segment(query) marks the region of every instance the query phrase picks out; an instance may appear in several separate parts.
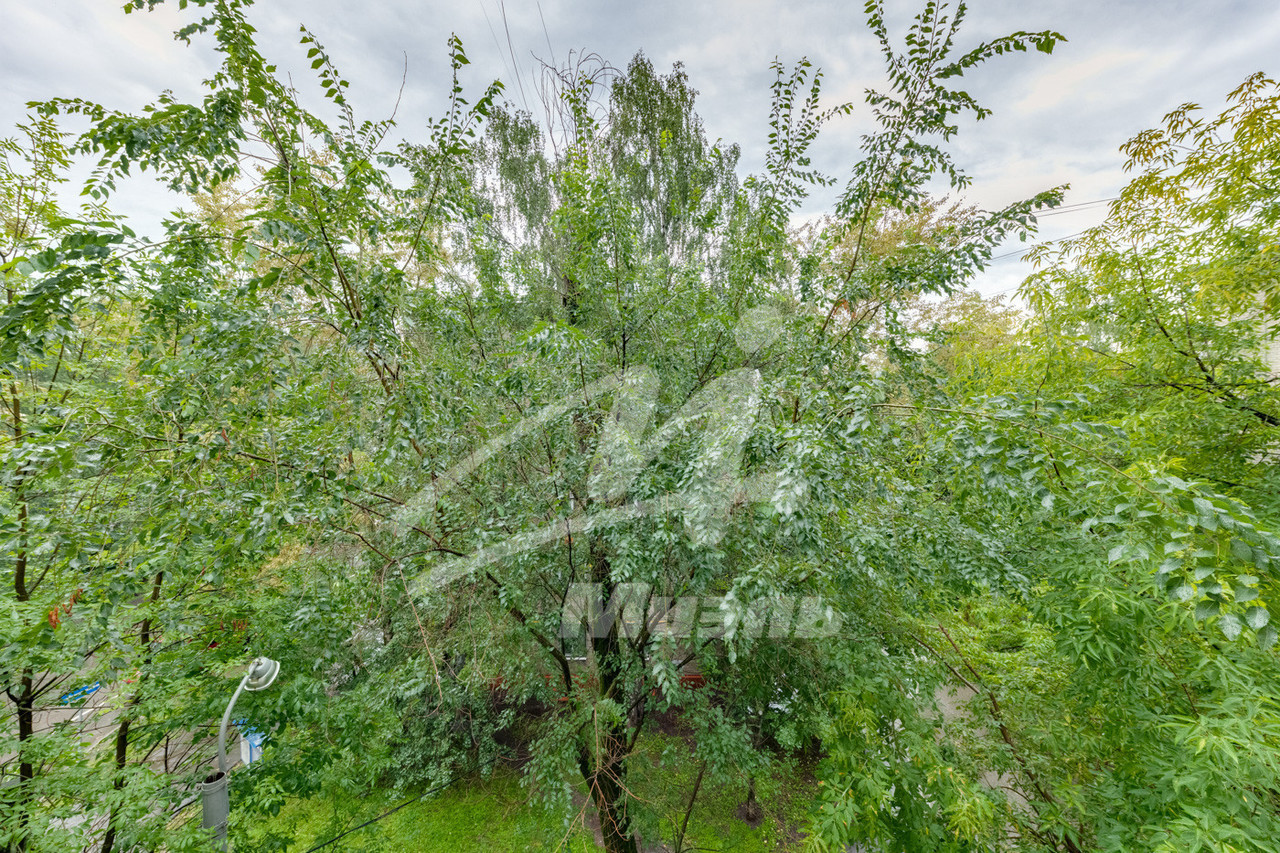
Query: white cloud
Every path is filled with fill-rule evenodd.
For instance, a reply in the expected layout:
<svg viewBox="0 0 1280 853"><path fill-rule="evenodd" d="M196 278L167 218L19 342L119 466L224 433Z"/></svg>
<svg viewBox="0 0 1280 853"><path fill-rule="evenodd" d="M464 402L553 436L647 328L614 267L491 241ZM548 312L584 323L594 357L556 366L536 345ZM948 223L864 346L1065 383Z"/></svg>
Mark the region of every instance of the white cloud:
<svg viewBox="0 0 1280 853"><path fill-rule="evenodd" d="M1012 111L1027 115L1061 109L1072 104L1105 102L1112 94L1113 81L1160 73L1177 59L1178 54L1173 50L1145 51L1130 49L1103 49L1063 66L1036 75L1030 80L1025 95L1011 107Z"/></svg>
<svg viewBox="0 0 1280 853"><path fill-rule="evenodd" d="M250 11L262 49L310 98L318 98L297 32L300 21L314 30L352 84L350 96L361 117L382 118L394 107L408 55L408 78L398 116L400 132L419 138L426 117L442 111L449 81L444 43L451 31L462 36L472 63L462 79L473 93L499 75L508 83L507 96L520 100L511 58L523 74L526 100L537 106L531 83L537 57L563 59L571 48L594 50L621 67L640 48L661 68L684 61L710 136L744 144L743 167L760 168L767 126L769 63L776 57L788 64L805 54L826 70L825 102L852 100L860 107L853 117L831 125L815 149L815 164L843 177L857 155L858 135L870 128L861 92L883 78L876 45L862 23L859 4L827 0L796 0L785 5L757 0L610 2L579 0L505 0L487 0L473 4L424 0L356 4L325 0L266 0ZM996 112L988 121L963 126L952 150L975 179L971 200L990 208L1069 180L1074 186L1067 203L1110 195L1124 182L1117 146L1185 99L1215 104L1251 71L1274 65L1274 46L1280 38L1280 11L1268 0L1207 4L1193 0L1167 0L1158 6L1138 0L1046 0L1031 5L1015 0L974 0L957 48L1016 29L1056 28L1072 39L1049 57L1033 52L996 58L958 82ZM206 40L193 49L174 42L169 33L184 16L172 1L147 14L121 15L117 3L98 0L46 0L12 5L0 41L0 124L21 120L25 100L71 94L134 110L166 87L192 98L217 61ZM912 5L894 2L891 7L890 34L900 39ZM803 213L814 214L834 196L830 192L812 199ZM152 198L148 218L164 203Z"/></svg>

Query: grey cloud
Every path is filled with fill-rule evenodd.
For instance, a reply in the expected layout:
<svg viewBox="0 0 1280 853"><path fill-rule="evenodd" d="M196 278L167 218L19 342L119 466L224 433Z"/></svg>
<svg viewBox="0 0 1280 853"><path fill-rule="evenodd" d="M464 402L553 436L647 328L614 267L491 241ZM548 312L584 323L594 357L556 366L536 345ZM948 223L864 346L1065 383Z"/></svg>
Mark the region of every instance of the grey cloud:
<svg viewBox="0 0 1280 853"><path fill-rule="evenodd" d="M424 2L340 3L333 0L273 0L251 10L263 52L293 78L309 105L322 106L297 31L302 22L317 34L351 84L351 100L363 118L384 118L399 100L398 131L418 140L426 118L444 110L449 80L445 39L457 31L473 63L465 70L464 85L475 94L494 77L504 78L508 99L536 107L537 58L564 59L570 50L590 49L621 67L640 49L662 68L682 60L699 97L708 135L743 144L745 169L762 167L768 105L769 63L776 57L789 64L804 55L825 69L827 100L852 99L860 106L862 90L882 78L876 46L864 29L859 3L805 0L784 4L750 0L622 2L483 0L467 3ZM1048 57L1034 52L997 58L961 82L995 113L987 121L966 125L952 147L959 163L973 175L972 201L992 207L1069 180L1074 187L1068 203L1111 195L1124 181L1118 146L1183 100L1213 105L1253 70L1273 70L1274 45L1280 36L1280 11L1266 0L1206 4L1197 0L1046 0L973 0L959 48L1014 29L1056 29L1071 39ZM84 0L50 0L15 6L0 40L0 121L9 127L22 117L25 100L71 94L134 110L167 87L193 97L217 61L207 46L189 50L167 36L179 14L174 3L150 15L122 16L113 4ZM865 108L832 125L815 149L816 164L842 176L857 155L858 135L871 129ZM911 4L892 2L889 15L890 30L900 37L911 15ZM812 215L831 202L831 193L817 194L802 213ZM148 219L164 205L152 197ZM523 99L512 60L524 83Z"/></svg>

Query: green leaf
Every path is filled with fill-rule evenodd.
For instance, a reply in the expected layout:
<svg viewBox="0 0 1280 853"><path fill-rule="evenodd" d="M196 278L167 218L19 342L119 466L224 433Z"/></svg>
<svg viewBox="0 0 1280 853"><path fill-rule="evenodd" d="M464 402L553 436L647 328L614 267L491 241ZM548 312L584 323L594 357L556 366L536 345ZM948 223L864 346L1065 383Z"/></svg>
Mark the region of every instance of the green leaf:
<svg viewBox="0 0 1280 853"><path fill-rule="evenodd" d="M1253 606L1246 611L1245 620L1249 626L1255 630L1260 630L1268 624L1270 620L1269 613L1264 607L1258 606Z"/></svg>
<svg viewBox="0 0 1280 853"><path fill-rule="evenodd" d="M1210 502L1203 498L1197 497L1192 500L1197 512L1198 524L1204 529L1208 531L1216 531L1219 526L1219 522L1217 510Z"/></svg>
<svg viewBox="0 0 1280 853"><path fill-rule="evenodd" d="M1219 621L1219 625L1224 635L1230 640L1235 640L1239 635L1243 627L1239 618L1235 613L1228 613L1223 615Z"/></svg>

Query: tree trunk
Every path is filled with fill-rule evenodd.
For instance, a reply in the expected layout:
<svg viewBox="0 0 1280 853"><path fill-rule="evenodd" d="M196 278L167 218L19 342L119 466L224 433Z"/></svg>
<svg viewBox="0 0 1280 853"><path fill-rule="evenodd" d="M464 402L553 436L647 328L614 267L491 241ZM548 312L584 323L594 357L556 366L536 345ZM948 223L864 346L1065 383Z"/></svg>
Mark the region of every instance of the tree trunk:
<svg viewBox="0 0 1280 853"><path fill-rule="evenodd" d="M124 783L123 770L126 762L129 733L131 722L130 716L126 714L119 724L115 742L115 765L117 777L114 782L114 788L117 792L123 789ZM114 846L118 821L117 809L113 807L109 817L107 830L105 834L102 846L102 853L111 853Z"/></svg>
<svg viewBox="0 0 1280 853"><path fill-rule="evenodd" d="M26 749L34 734L34 674L29 668L23 671L21 682L21 692L14 698L18 725L20 762L19 767L19 780L14 793L14 805L17 816L18 829L15 840L10 844L10 850L22 853L27 850L30 818L27 803L30 799L34 775L34 765L26 755Z"/></svg>
<svg viewBox="0 0 1280 853"><path fill-rule="evenodd" d="M19 780L14 796L14 805L18 815L18 829L15 840L10 844L10 850L21 852L27 850L30 816L26 803L30 800L35 767L27 757L26 748L34 735L34 671L29 667L22 670L21 689L17 696L9 693L10 698L15 702L19 733ZM18 508L19 530L21 544L14 561L14 590L16 602L27 602L32 590L27 585L27 551L28 505L25 493L24 478L19 471L13 489ZM15 384L11 379L9 387L10 396L9 407L13 422L13 442L20 447L24 437L21 401ZM9 293L9 302L13 303L13 294Z"/></svg>
<svg viewBox="0 0 1280 853"><path fill-rule="evenodd" d="M142 686L147 676L152 659L151 647L152 641L152 621L148 616L141 624L139 643L144 652L144 661L143 674L139 680L138 688L131 700L119 723L115 743L115 767L116 777L113 784L114 791L120 792L125 786L124 769L126 765L129 739L129 732L136 710L142 699ZM117 807L113 806L108 819L108 827L102 844L101 853L111 853L114 846L119 820ZM158 600L165 572L161 571L156 574L150 599L153 605Z"/></svg>
<svg viewBox="0 0 1280 853"><path fill-rule="evenodd" d="M611 853L638 853L639 849L636 838L629 826L629 811L625 786L626 772L625 748L625 731L622 726L612 726L601 739L601 752L595 756L585 747L579 752L579 766L597 811L604 847Z"/></svg>
<svg viewBox="0 0 1280 853"><path fill-rule="evenodd" d="M603 726L603 730L589 735L590 741L579 747L579 768L597 812L605 848L611 853L639 853L639 843L631 829L626 784L631 714L627 714L622 721ZM628 707L630 696L626 686L624 653L627 643L619 635L622 619L611 619L607 631L593 630L588 638L599 676L598 696L612 698L624 707ZM600 617L607 620L607 604L615 594L610 561L601 536L590 538L588 549L590 577L601 592ZM580 285L574 278L564 275L562 300L570 325L578 326L581 319ZM573 421L580 451L586 452L594 426L581 412L575 412Z"/></svg>
<svg viewBox="0 0 1280 853"><path fill-rule="evenodd" d="M689 822L709 761L704 760L699 770L681 823L674 841L674 853L682 853L685 849L685 840Z"/></svg>
<svg viewBox="0 0 1280 853"><path fill-rule="evenodd" d="M579 761L581 771L597 810L606 849L612 853L638 853L638 844L630 826L626 782L629 739L627 723L623 721L608 725L600 734L595 755L587 745L581 749ZM599 695L612 697L625 707L628 703L625 687L625 668L622 656L625 643L619 635L621 619L612 619L607 632L595 631L591 643L600 678ZM593 538L588 549L592 580L600 585L602 615L614 593L609 559L599 538Z"/></svg>
<svg viewBox="0 0 1280 853"><path fill-rule="evenodd" d="M756 798L756 778L753 774L748 781L748 792L747 799L745 803L744 816L747 821L753 822L760 819L762 810Z"/></svg>

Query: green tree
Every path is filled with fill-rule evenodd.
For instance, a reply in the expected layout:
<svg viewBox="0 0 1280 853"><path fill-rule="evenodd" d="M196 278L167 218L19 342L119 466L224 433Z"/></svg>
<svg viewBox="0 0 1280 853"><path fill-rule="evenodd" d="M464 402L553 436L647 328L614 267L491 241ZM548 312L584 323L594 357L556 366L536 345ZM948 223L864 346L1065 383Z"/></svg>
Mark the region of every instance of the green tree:
<svg viewBox="0 0 1280 853"><path fill-rule="evenodd" d="M1241 485L1260 489L1244 497L1267 503L1272 466L1264 462L1277 425L1276 388L1263 357L1275 340L1277 261L1276 165L1278 91L1274 82L1255 74L1229 95L1226 109L1216 117L1203 117L1196 105L1186 104L1166 116L1164 128L1142 132L1124 146L1126 169L1138 174L1113 203L1106 223L1037 256L1044 268L1026 283L1023 290L1035 312L1046 380L1054 385L1083 381L1096 385L1133 413L1122 425L1168 469L1230 489Z"/></svg>
<svg viewBox="0 0 1280 853"><path fill-rule="evenodd" d="M905 684L905 656L883 662L881 627L916 568L895 549L952 555L992 548L971 517L931 509L908 479L893 485L899 509L884 516L883 466L919 467L922 432L865 416L928 386L897 314L920 293L951 293L1056 191L993 213L965 212L897 247L872 245L923 208L927 183L939 174L959 190L967 181L942 148L961 114L986 112L952 82L987 59L1010 50L1053 49L1056 33L1017 33L953 55L964 7L930 3L909 28L904 52L891 47L879 3L866 7L889 69L891 90L868 95L882 129L868 136L828 228L800 252L787 223L810 186L831 180L810 164L810 147L825 122L849 109L820 110L820 74L807 63L776 68L766 173L738 182L735 149L707 143L683 72L660 75L641 57L612 78L590 60L550 74L551 129L498 105L495 85L469 105L457 77L468 60L452 40L454 81L445 117L428 125L428 143L382 151L391 123L356 121L343 80L314 34L301 33L334 121L305 110L256 48L245 2L208 0L180 37L210 32L224 61L199 105L164 97L136 116L68 98L41 107L92 120L75 149L101 158L89 192L105 196L134 168L155 172L174 190L209 193L237 178L253 187L239 224L175 216L161 245L122 247L126 232L71 224L68 242L131 283L119 339L99 339L117 382L136 381L140 392L93 413L86 429L121 450L117 502L142 478L149 501L110 529L111 669L139 671L137 693L119 720L116 754L94 772L108 799L107 846L155 847L176 793L144 765L158 738L216 718L225 671L246 649L187 642L220 622L249 618L256 650L285 658L290 683L254 709L272 732L271 761L235 778L237 802L266 812L325 779L358 790L378 782L398 748L447 728L450 743L420 760L437 779L491 762L506 713L464 723L498 685L517 703L537 699L554 710L532 720L531 782L554 804L575 777L587 786L611 851L638 850L637 827L650 825L627 785L629 758L654 709L686 703L722 754L761 764L761 676L748 662L797 663L829 682L808 685L804 740L824 724L815 695L867 696L879 679ZM577 582L597 583L599 610L639 582L666 596L716 599L685 648L613 620L587 638L585 669L570 663L576 639L562 624L564 597ZM814 648L757 643L747 629L755 604L798 595L823 596L857 618L828 663L811 667ZM10 313L11 330L84 329L64 302L87 291L61 267L39 268ZM692 656L726 680L727 712L691 699L679 683L679 663ZM910 838L924 837L931 793L913 782L898 789ZM868 364L875 322L884 328L889 372ZM34 772L16 790L26 806L58 802L33 786ZM839 844L850 831L824 821L820 837ZM388 166L407 166L413 184L398 188ZM358 711L336 712L327 697L336 690Z"/></svg>
<svg viewBox="0 0 1280 853"><path fill-rule="evenodd" d="M17 771L3 803L4 844L20 851L44 844L66 848L99 831L104 850L122 843L156 843L180 795L155 768L163 762L169 771L190 771L189 762L168 753L167 732L204 700L199 689L214 680L186 674L196 639L226 614L195 606L204 582L228 576L253 560L252 537L234 542L246 529L237 495L228 500L210 480L206 449L186 439L203 389L188 387L193 364L217 364L207 347L197 354L183 323L200 310L168 311L175 290L189 289L191 269L180 250L152 253L99 205L86 206L77 220L61 214L53 199L70 156L52 119L40 118L27 127L27 145L8 142L0 183L5 201L6 374L5 549L12 568L4 658L0 670L17 725L5 735L4 752L15 757ZM72 715L62 695L80 697L95 684L112 698L97 712ZM234 362L246 356L247 329L221 356ZM174 703L166 693L185 685L190 704ZM67 821L92 802L83 825ZM179 446L177 454L156 450L167 441ZM85 748L90 739L108 747L98 753ZM216 664L223 655L208 653L202 665Z"/></svg>
<svg viewBox="0 0 1280 853"><path fill-rule="evenodd" d="M818 75L804 62L790 75L778 68L768 172L736 188L725 173L698 196L698 250L673 251L665 218L646 210L678 210L688 196L677 176L707 148L690 117L661 122L624 146L615 141L640 103L653 116L692 106L678 74L663 79L639 59L599 97L599 67L576 65L556 75L564 111L550 159L530 118L499 115L490 142L502 194L493 203L494 221L513 222L508 232L479 243L480 304L503 321L475 345L476 369L509 398L471 428L498 421L508 405L523 413L559 399L566 386L585 396L613 371L639 364L654 370L658 418L679 411L739 364L759 370L759 416L742 458L748 474L781 466L785 482L759 508L732 513L723 531L680 537L680 517L650 517L556 538L563 551L528 552L469 574L525 634L522 647L548 656L570 706L538 743L533 772L537 781L554 786L575 763L595 799L611 849L630 849L625 761L643 724L652 685L663 689L662 702L684 701L649 636L613 632L591 640L592 674L576 684L564 647L557 647L558 604L570 582L588 580L599 584L602 608L623 582L644 582L668 595L709 594L744 602L794 592L831 593L839 560L848 557L845 503L862 478L849 478L853 455L839 413L869 374L857 366L865 345L854 323L832 322L840 300L880 287L889 305L919 291L948 291L1006 232L1023 228L1032 209L1053 195L990 215L973 212L948 231L946 241L919 242L886 261L854 250L848 265L808 283L794 277L823 265L791 253L785 222L810 183L828 180L810 167L806 151L829 114L817 110ZM1019 45L1050 47L1057 36L1018 34L947 63L952 23L931 7L911 32L929 58L910 62L889 50L906 100L894 106L882 98L887 130L866 142L872 156L891 157L893 168L859 167L844 197L845 218L824 240L866 240L874 230L862 223L890 210L911 212L936 164L961 185L964 178L926 138L949 132L948 115L974 105L936 80ZM470 516L484 518L498 537L581 512L587 520L617 508L590 488L604 406L587 396L579 413L528 437L531 454L468 473ZM698 464L668 449L629 486L639 498L698 485ZM753 307L777 303L781 294L792 294L781 336L764 346L728 334ZM717 667L729 682L742 675L734 661L751 646L738 637ZM946 93L948 108L940 114L920 110L929 93ZM452 492L426 506L446 519L457 504ZM721 645L704 644L700 655L709 669ZM527 316L522 334L507 318ZM740 731L757 724L740 716Z"/></svg>
<svg viewBox="0 0 1280 853"><path fill-rule="evenodd" d="M901 373L907 392L866 407L868 422L913 448L884 484L896 516L869 544L915 564L918 577L868 619L888 654L871 669L890 690L846 694L841 700L820 821L835 840L846 820L858 836L909 849L1130 850L1266 850L1277 818L1275 640L1270 611L1277 543L1271 465L1273 391L1259 352L1274 336L1260 307L1270 296L1275 238L1268 165L1275 148L1274 85L1255 76L1231 96L1223 114L1204 120L1189 106L1171 113L1163 130L1142 133L1124 148L1137 175L1102 226L1041 256L1046 265L1023 288L1034 312L958 362L946 342ZM943 717L918 700L941 687L962 691L962 715Z"/></svg>

